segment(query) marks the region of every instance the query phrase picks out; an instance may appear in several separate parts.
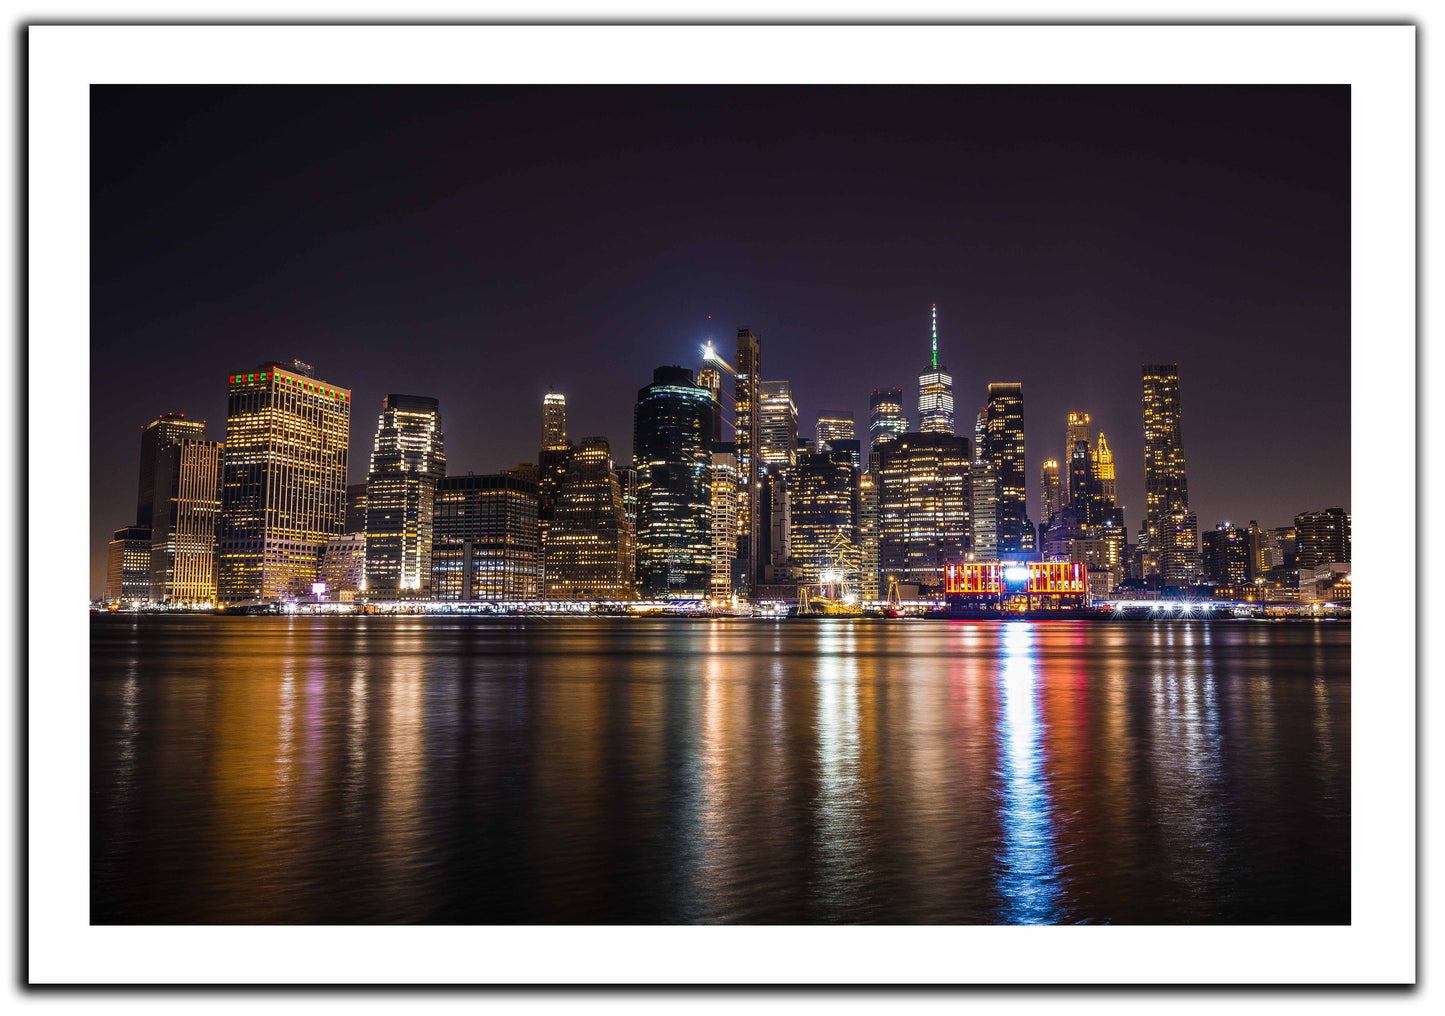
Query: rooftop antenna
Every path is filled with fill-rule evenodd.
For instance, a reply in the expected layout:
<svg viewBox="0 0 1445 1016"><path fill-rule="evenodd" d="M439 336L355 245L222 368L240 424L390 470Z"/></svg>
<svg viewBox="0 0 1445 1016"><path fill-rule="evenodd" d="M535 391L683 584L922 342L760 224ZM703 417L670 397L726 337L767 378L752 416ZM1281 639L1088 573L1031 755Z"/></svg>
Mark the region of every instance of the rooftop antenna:
<svg viewBox="0 0 1445 1016"><path fill-rule="evenodd" d="M935 371L938 369L938 343L936 319L936 302L932 306L932 366Z"/></svg>

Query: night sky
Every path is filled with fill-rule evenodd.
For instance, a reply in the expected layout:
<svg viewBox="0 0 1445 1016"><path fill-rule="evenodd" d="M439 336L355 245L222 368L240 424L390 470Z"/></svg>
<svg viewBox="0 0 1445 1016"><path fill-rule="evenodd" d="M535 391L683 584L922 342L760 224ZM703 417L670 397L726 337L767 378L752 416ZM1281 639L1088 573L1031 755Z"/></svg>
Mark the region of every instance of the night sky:
<svg viewBox="0 0 1445 1016"><path fill-rule="evenodd" d="M364 480L382 395L399 392L439 397L450 473L493 472L536 457L548 385L566 394L570 436L606 435L620 460L631 455L632 400L658 364L699 367L699 345L711 336L731 361L739 324L761 334L763 377L793 381L803 436L813 436L819 409L852 408L864 443L870 390L897 385L917 426L917 376L928 360L930 304L938 303L941 360L953 373L960 431L969 435L990 381L1024 384L1030 517L1037 524L1040 463L1064 456L1065 413L1086 410L1112 446L1131 540L1144 514L1140 364L1179 362L1191 501L1203 530L1222 520L1285 525L1301 510L1349 504L1349 92L1347 87L296 87L93 87L91 95L91 592L100 595L111 531L134 522L139 427L165 410L208 420L208 438L224 440L226 377L270 359L313 362L318 377L353 389L350 482Z"/></svg>

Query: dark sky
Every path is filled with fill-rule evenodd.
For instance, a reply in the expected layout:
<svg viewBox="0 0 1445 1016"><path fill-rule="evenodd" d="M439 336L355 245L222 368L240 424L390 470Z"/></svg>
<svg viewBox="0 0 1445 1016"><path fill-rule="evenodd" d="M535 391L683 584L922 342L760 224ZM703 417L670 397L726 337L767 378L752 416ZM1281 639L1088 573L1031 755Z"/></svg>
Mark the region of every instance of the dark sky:
<svg viewBox="0 0 1445 1016"><path fill-rule="evenodd" d="M698 367L700 344L711 335L731 355L738 324L761 334L763 376L793 381L805 436L822 408L852 408L863 430L873 387L900 386L916 426L917 375L927 361L930 303L938 303L941 356L954 375L959 421L969 429L990 381L1021 381L1025 392L1029 513L1037 523L1040 463L1062 455L1066 412L1087 410L1113 446L1131 538L1144 513L1139 365L1179 362L1191 499L1203 530L1221 520L1286 525L1299 510L1349 504L1349 92L1347 87L265 87L92 88L91 590L100 593L110 532L134 521L139 426L164 410L208 420L208 438L224 439L226 376L267 359L303 358L326 380L354 389L350 481L363 480L382 395L396 391L440 398L450 472L489 472L535 458L547 385L566 393L571 435L603 434L627 458L634 396L660 363Z"/></svg>

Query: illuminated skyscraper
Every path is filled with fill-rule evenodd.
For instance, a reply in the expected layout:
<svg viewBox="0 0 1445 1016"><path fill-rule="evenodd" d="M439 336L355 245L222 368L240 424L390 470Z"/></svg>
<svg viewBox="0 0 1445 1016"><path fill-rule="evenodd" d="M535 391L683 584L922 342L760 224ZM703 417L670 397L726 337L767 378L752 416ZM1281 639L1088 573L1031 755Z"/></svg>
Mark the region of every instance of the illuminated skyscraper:
<svg viewBox="0 0 1445 1016"><path fill-rule="evenodd" d="M986 406L976 414L974 428L974 438L973 461L977 463L986 461L987 445L987 408Z"/></svg>
<svg viewBox="0 0 1445 1016"><path fill-rule="evenodd" d="M895 388L874 389L870 398L870 435L871 447L875 450L885 443L908 431L908 421L903 409L901 389Z"/></svg>
<svg viewBox="0 0 1445 1016"><path fill-rule="evenodd" d="M971 550L974 562L998 562L998 521L999 487L997 468L992 462L974 462L971 467Z"/></svg>
<svg viewBox="0 0 1445 1016"><path fill-rule="evenodd" d="M737 546L738 471L735 444L731 442L713 441L710 446L709 476L711 516L711 568L708 595L718 598L728 598L734 591L735 566Z"/></svg>
<svg viewBox="0 0 1445 1016"><path fill-rule="evenodd" d="M760 438L759 401L760 369L760 337L747 328L739 328L737 334L737 358L735 382L735 443L739 474L739 500L738 521L739 535L738 558L745 561L749 586L759 578L759 533L761 523L759 507Z"/></svg>
<svg viewBox="0 0 1445 1016"><path fill-rule="evenodd" d="M1188 584L1198 572L1197 537L1190 535L1197 527L1184 517L1189 511L1185 456L1182 441L1182 415L1178 364L1142 366L1146 502L1145 532L1140 534L1142 543L1165 585L1176 586Z"/></svg>
<svg viewBox="0 0 1445 1016"><path fill-rule="evenodd" d="M761 465L773 472L786 473L796 462L798 451L798 414L790 381L783 380L759 382L760 450Z"/></svg>
<svg viewBox="0 0 1445 1016"><path fill-rule="evenodd" d="M637 547L637 574L641 595L652 598L701 598L707 594L712 574L712 546L709 432L712 400L708 390L695 384L691 371L674 365L656 368L652 383L638 391L634 420L635 465L639 473L639 497Z"/></svg>
<svg viewBox="0 0 1445 1016"><path fill-rule="evenodd" d="M1296 536L1296 567L1310 568L1323 564L1351 562L1351 516L1338 506L1320 511L1306 512L1296 515L1294 529Z"/></svg>
<svg viewBox="0 0 1445 1016"><path fill-rule="evenodd" d="M939 362L935 303L932 314L932 338L930 366L919 376L919 397L920 431L924 433L939 433L952 435L954 431L954 405L952 385L952 377Z"/></svg>
<svg viewBox="0 0 1445 1016"><path fill-rule="evenodd" d="M609 442L602 436L584 438L573 447L557 496L546 543L545 598L557 600L610 600L629 599L633 596L634 536L624 505L621 484L613 465Z"/></svg>
<svg viewBox="0 0 1445 1016"><path fill-rule="evenodd" d="M1044 462L1041 471L1041 525L1048 526L1063 504L1058 460L1050 459Z"/></svg>
<svg viewBox="0 0 1445 1016"><path fill-rule="evenodd" d="M418 596L430 585L435 483L447 474L438 402L435 398L391 393L383 399L368 475L366 589L369 598L382 600Z"/></svg>
<svg viewBox="0 0 1445 1016"><path fill-rule="evenodd" d="M1036 550L1036 535L1026 510L1026 486L1023 394L1021 383L995 383L988 386L986 446L984 458L997 468L999 489L998 530L998 552L1001 560L1013 560L1030 555Z"/></svg>
<svg viewBox="0 0 1445 1016"><path fill-rule="evenodd" d="M535 481L514 474L451 476L436 481L433 522L431 598L438 600L508 602L536 599L541 595L541 550L537 519L537 493Z"/></svg>
<svg viewBox="0 0 1445 1016"><path fill-rule="evenodd" d="M854 413L850 410L823 410L818 417L816 428L816 446L818 451L826 451L825 446L836 440L855 440Z"/></svg>
<svg viewBox="0 0 1445 1016"><path fill-rule="evenodd" d="M1093 456L1093 477L1095 491L1106 507L1114 507L1117 503L1117 487L1114 463L1112 453L1108 446L1104 433L1100 431Z"/></svg>
<svg viewBox="0 0 1445 1016"><path fill-rule="evenodd" d="M149 565L149 598L156 603L185 604L214 603L217 592L215 571L216 549L216 527L221 505L220 477L222 444L188 438L161 448L156 457L152 536Z"/></svg>
<svg viewBox="0 0 1445 1016"><path fill-rule="evenodd" d="M917 583L925 587L941 587L946 563L964 561L971 548L971 467L968 439L951 435L907 433L880 449L879 557L881 575L897 578L900 583ZM880 581L880 588L886 588L886 581Z"/></svg>
<svg viewBox="0 0 1445 1016"><path fill-rule="evenodd" d="M697 375L697 384L707 389L714 404L714 410L710 436L710 440L715 442L723 440L723 427L728 415L723 406L722 385L722 370L715 366L709 366L699 369ZM709 342L708 349L712 348Z"/></svg>
<svg viewBox="0 0 1445 1016"><path fill-rule="evenodd" d="M1067 414L1066 437L1064 448L1064 456L1067 467L1064 477L1064 503L1071 503L1076 496L1074 481L1073 456L1078 443L1083 442L1085 449L1085 462L1090 459L1093 451L1089 448L1090 436L1090 415L1085 412L1071 412Z"/></svg>
<svg viewBox="0 0 1445 1016"><path fill-rule="evenodd" d="M311 366L295 360L289 368L271 361L250 372L230 375L226 437L222 459L222 510L217 536L218 599L222 602L273 601L307 595L318 578L321 557L331 536L343 531L351 391L314 378Z"/></svg>
<svg viewBox="0 0 1445 1016"><path fill-rule="evenodd" d="M564 449L568 447L566 420L566 400L564 394L550 391L544 397L543 430L541 447L545 449Z"/></svg>
<svg viewBox="0 0 1445 1016"><path fill-rule="evenodd" d="M345 502L344 533L350 534L359 533L364 535L366 528L366 482L347 484L345 491Z"/></svg>
<svg viewBox="0 0 1445 1016"><path fill-rule="evenodd" d="M153 528L152 514L155 495L155 475L158 455L164 449L183 440L198 440L203 438L205 421L187 420L182 413L164 413L142 427L141 433L136 525L143 528Z"/></svg>
<svg viewBox="0 0 1445 1016"><path fill-rule="evenodd" d="M859 497L858 543L861 554L860 594L867 599L877 599L880 593L879 572L879 526L880 498L879 477L876 472L870 471L860 475Z"/></svg>
<svg viewBox="0 0 1445 1016"><path fill-rule="evenodd" d="M104 598L107 603L129 603L145 601L148 597L151 532L148 527L132 526L116 530L108 548L107 579Z"/></svg>
<svg viewBox="0 0 1445 1016"><path fill-rule="evenodd" d="M819 584L823 571L842 570L845 581L857 588L862 557L858 547L859 473L850 453L839 451L825 451L802 456L798 461L790 488L792 525L791 548L802 582L812 585Z"/></svg>
<svg viewBox="0 0 1445 1016"><path fill-rule="evenodd" d="M1216 525L1215 529L1202 534L1202 568L1205 577L1218 585L1239 586L1254 581L1258 573L1251 551L1251 540L1249 530L1224 522Z"/></svg>

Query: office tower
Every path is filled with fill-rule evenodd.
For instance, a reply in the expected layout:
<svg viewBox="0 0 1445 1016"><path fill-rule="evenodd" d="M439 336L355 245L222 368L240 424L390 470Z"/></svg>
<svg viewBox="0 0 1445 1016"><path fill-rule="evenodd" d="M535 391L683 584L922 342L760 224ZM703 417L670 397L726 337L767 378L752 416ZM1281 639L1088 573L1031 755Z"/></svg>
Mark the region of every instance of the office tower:
<svg viewBox="0 0 1445 1016"><path fill-rule="evenodd" d="M1078 525L1093 525L1096 521L1096 498L1093 487L1093 464L1091 451L1087 440L1076 440L1069 451L1068 485L1069 493L1069 504L1075 511L1075 517Z"/></svg>
<svg viewBox="0 0 1445 1016"><path fill-rule="evenodd" d="M152 537L149 559L149 598L156 603L183 604L214 603L217 593L215 569L216 551L216 527L221 505L220 477L222 450L221 443L186 438L159 449L155 464Z"/></svg>
<svg viewBox="0 0 1445 1016"><path fill-rule="evenodd" d="M295 360L289 368L273 361L229 378L227 431L222 458L222 511L217 536L218 597L221 602L272 601L309 594L319 575L320 559L331 536L343 530L351 391L313 377L311 366Z"/></svg>
<svg viewBox="0 0 1445 1016"><path fill-rule="evenodd" d="M544 396L543 411L543 430L541 447L545 449L558 449L568 447L566 420L566 400L563 394L551 391Z"/></svg>
<svg viewBox="0 0 1445 1016"><path fill-rule="evenodd" d="M435 482L446 474L443 434L440 427L438 402L435 398L401 394L387 394L379 417L367 484L367 544L366 581L368 598L383 600L418 596L430 584Z"/></svg>
<svg viewBox="0 0 1445 1016"><path fill-rule="evenodd" d="M879 554L881 574L904 583L916 583L926 587L941 588L946 563L963 561L971 548L971 465L968 439L940 433L908 433L881 449L880 462Z"/></svg>
<svg viewBox="0 0 1445 1016"><path fill-rule="evenodd" d="M1159 553L1159 572L1165 586L1182 586L1192 583L1199 575L1199 546L1196 515L1191 511L1185 510L1164 514L1160 519L1160 544L1163 549Z"/></svg>
<svg viewBox="0 0 1445 1016"><path fill-rule="evenodd" d="M1086 460L1093 454L1089 447L1090 437L1090 418L1087 412L1071 412L1067 414L1066 435L1064 454L1067 460L1071 459L1077 444L1082 441L1086 450ZM1064 477L1065 489L1065 502L1071 502L1077 496L1073 484L1073 473L1071 467Z"/></svg>
<svg viewBox="0 0 1445 1016"><path fill-rule="evenodd" d="M1318 511L1301 513L1295 517L1296 551L1296 568L1310 568L1323 564L1351 562L1351 516L1338 506Z"/></svg>
<svg viewBox="0 0 1445 1016"><path fill-rule="evenodd" d="M975 417L973 461L977 463L987 461L987 406L978 412Z"/></svg>
<svg viewBox="0 0 1445 1016"><path fill-rule="evenodd" d="M765 570L770 567L775 570L789 565L792 554L791 478L785 474L764 469L760 477L761 486L760 509L765 524L760 531L760 566Z"/></svg>
<svg viewBox="0 0 1445 1016"><path fill-rule="evenodd" d="M1093 471L1092 476L1094 492L1101 501L1102 507L1109 508L1117 506L1117 484L1113 457L1103 432L1099 432L1093 455Z"/></svg>
<svg viewBox="0 0 1445 1016"><path fill-rule="evenodd" d="M449 601L505 601L541 598L541 546L536 524L536 484L525 469L515 467L503 473L484 475L471 474L440 477L435 481L429 599Z"/></svg>
<svg viewBox="0 0 1445 1016"><path fill-rule="evenodd" d="M116 530L108 548L107 579L104 597L106 603L132 603L146 600L148 596L151 531L147 527L129 526Z"/></svg>
<svg viewBox="0 0 1445 1016"><path fill-rule="evenodd" d="M1251 543L1249 530L1223 522L1216 525L1215 529L1202 534L1202 564L1205 577L1217 585L1240 586L1253 581L1258 572L1254 562L1251 558Z"/></svg>
<svg viewBox="0 0 1445 1016"><path fill-rule="evenodd" d="M1142 366L1144 444L1145 448L1146 532L1141 535L1154 559L1154 565L1165 585L1181 586L1192 580L1199 568L1195 542L1176 546L1171 535L1182 533L1180 514L1188 512L1189 502L1182 434L1182 415L1178 364Z"/></svg>
<svg viewBox="0 0 1445 1016"><path fill-rule="evenodd" d="M634 415L635 463L639 473L637 568L639 591L648 598L699 598L706 595L711 578L712 564L708 431L711 399L707 390L695 384L691 371L674 365L656 368L651 384L639 390Z"/></svg>
<svg viewBox="0 0 1445 1016"><path fill-rule="evenodd" d="M435 485L431 561L431 599L467 602L514 602L541 598L541 548L538 524L538 495L535 481L511 471L493 475L457 475L438 478Z"/></svg>
<svg viewBox="0 0 1445 1016"><path fill-rule="evenodd" d="M859 508L858 541L861 557L860 594L864 599L877 600L880 594L879 571L879 522L880 496L879 477L877 472L871 470L860 475L859 490Z"/></svg>
<svg viewBox="0 0 1445 1016"><path fill-rule="evenodd" d="M583 438L573 448L556 497L545 553L544 583L546 599L570 601L612 600L629 599L633 596L634 536L626 515L620 482L613 466L609 442L603 436Z"/></svg>
<svg viewBox="0 0 1445 1016"><path fill-rule="evenodd" d="M876 450L883 444L893 440L908 430L908 421L903 409L902 392L899 388L874 389L870 398L870 438L871 448Z"/></svg>
<svg viewBox="0 0 1445 1016"><path fill-rule="evenodd" d="M143 528L153 528L153 507L155 496L155 473L158 453L165 448L184 440L197 440L203 437L205 421L186 420L184 414L174 413L162 413L153 421L142 426L141 431L136 526Z"/></svg>
<svg viewBox="0 0 1445 1016"><path fill-rule="evenodd" d="M932 314L932 336L931 357L929 365L919 377L919 396L920 432L952 435L954 431L954 405L951 376L939 361L935 303Z"/></svg>
<svg viewBox="0 0 1445 1016"><path fill-rule="evenodd" d="M760 337L746 328L739 328L737 334L737 361L734 392L735 414L735 441L739 472L739 506L738 515L739 541L738 558L746 562L748 586L757 580L760 563L758 554L759 532L762 523L759 517L760 425L759 415L760 381Z"/></svg>
<svg viewBox="0 0 1445 1016"><path fill-rule="evenodd" d="M846 453L856 468L862 471L864 466L860 442L856 439L852 439L837 437L828 443L828 448L819 450L824 451L829 450Z"/></svg>
<svg viewBox="0 0 1445 1016"><path fill-rule="evenodd" d="M325 584L324 595L326 599L334 601L350 601L355 599L357 594L364 591L366 537L364 531L343 533L331 536L322 557L320 581Z"/></svg>
<svg viewBox="0 0 1445 1016"><path fill-rule="evenodd" d="M539 481L539 472L538 467L535 463L523 462L506 470L506 475L531 484L535 486Z"/></svg>
<svg viewBox="0 0 1445 1016"><path fill-rule="evenodd" d="M366 483L348 484L345 489L345 511L343 532L348 534L359 533L364 534L366 529Z"/></svg>
<svg viewBox="0 0 1445 1016"><path fill-rule="evenodd" d="M998 562L998 531L999 485L997 466L987 461L972 463L970 477L971 524L971 544L972 560L980 562Z"/></svg>
<svg viewBox="0 0 1445 1016"><path fill-rule="evenodd" d="M988 386L986 445L985 459L997 468L999 488L998 521L998 552L1001 560L1011 560L1030 555L1036 549L1032 523L1026 512L1026 488L1023 393L1021 383L995 383Z"/></svg>
<svg viewBox="0 0 1445 1016"><path fill-rule="evenodd" d="M798 453L798 414L790 381L764 381L759 383L759 429L760 467L776 472L786 472L796 461Z"/></svg>
<svg viewBox="0 0 1445 1016"><path fill-rule="evenodd" d="M735 444L731 442L713 441L710 445L709 475L711 516L711 567L709 585L709 596L722 599L730 597L734 591L734 577L737 548L737 496L738 470Z"/></svg>
<svg viewBox="0 0 1445 1016"><path fill-rule="evenodd" d="M816 448L819 452L829 450L825 446L838 439L855 440L854 415L851 410L822 410L817 418L816 433Z"/></svg>
<svg viewBox="0 0 1445 1016"><path fill-rule="evenodd" d="M843 581L856 588L861 568L861 554L858 548L859 472L850 454L842 451L821 451L801 457L796 466L790 488L792 522L791 549L802 583L817 586L825 572L842 571Z"/></svg>
<svg viewBox="0 0 1445 1016"><path fill-rule="evenodd" d="M1050 458L1044 462L1041 471L1041 525L1048 527L1062 505L1062 494L1060 483L1059 462Z"/></svg>

